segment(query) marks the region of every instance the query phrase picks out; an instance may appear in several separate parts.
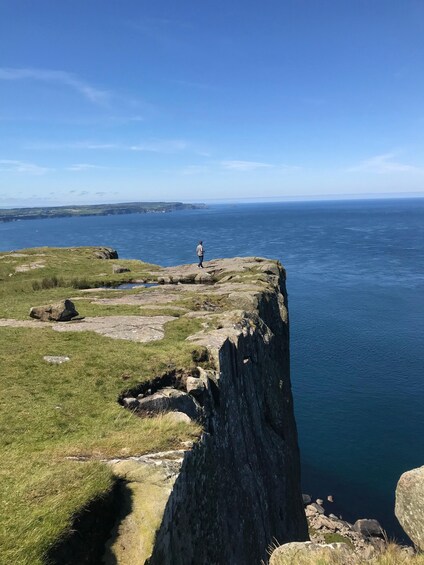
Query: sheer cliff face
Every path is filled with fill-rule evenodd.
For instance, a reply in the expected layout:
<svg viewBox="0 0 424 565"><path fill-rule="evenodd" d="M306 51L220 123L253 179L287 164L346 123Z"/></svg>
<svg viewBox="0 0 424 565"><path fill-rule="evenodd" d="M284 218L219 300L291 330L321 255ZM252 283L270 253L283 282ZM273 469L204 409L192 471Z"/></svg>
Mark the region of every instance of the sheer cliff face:
<svg viewBox="0 0 424 565"><path fill-rule="evenodd" d="M160 528L157 533L149 565L167 564L171 565L208 564L256 565L267 558L267 548L275 541L281 543L307 539L307 528L301 497L299 455L290 380L289 355L289 334L284 270L277 262L244 259L230 265L232 269L257 273L257 282L249 274L249 280L240 280L229 289L232 281L222 275L214 287L216 293L220 288L237 309L224 316L218 330L206 331L192 337L193 341L207 346L217 369L206 372L203 376L207 391L204 399L205 431L200 442L187 452L167 503ZM224 262L217 262L221 270L225 270Z"/></svg>

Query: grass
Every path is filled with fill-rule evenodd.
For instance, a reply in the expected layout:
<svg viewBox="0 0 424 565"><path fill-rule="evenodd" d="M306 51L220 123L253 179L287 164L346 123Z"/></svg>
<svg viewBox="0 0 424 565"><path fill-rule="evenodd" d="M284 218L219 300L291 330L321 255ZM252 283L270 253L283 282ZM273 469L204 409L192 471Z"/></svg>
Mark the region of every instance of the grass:
<svg viewBox="0 0 424 565"><path fill-rule="evenodd" d="M381 552L377 552L373 557L365 559L355 554L351 553L346 556L346 553L336 550L325 550L308 555L302 555L298 553L294 556L293 554L285 556L276 556L270 560L272 565L304 565L424 565L424 554L420 554L410 555L400 547L395 544L388 544L385 550Z"/></svg>
<svg viewBox="0 0 424 565"><path fill-rule="evenodd" d="M184 339L201 328L201 321L183 317L180 310L178 318L166 324L164 340L144 344L108 338L91 332L55 332L49 327L39 329L0 327L0 387L0 444L2 452L0 463L0 493L2 508L0 515L0 564L36 565L44 563L47 550L68 532L74 516L92 500L109 492L115 479L108 467L99 460L178 448L182 441L198 438L201 429L195 424L176 423L163 416L146 419L138 418L118 404L117 400L122 391L171 370L194 368L193 345ZM33 284L40 276L68 280L84 276L94 283L100 275L114 282L122 275L113 275L111 265L114 261L93 259L93 249L84 248L76 251L43 249L23 251L31 257L10 258L8 254L0 254L0 317L27 319L30 306L51 302L66 297L88 297L84 293L58 285L34 291ZM75 304L83 316L141 314L140 306L90 304L90 300L75 300ZM16 264L27 264L34 260L46 261L45 269L15 273ZM149 266L140 262L131 262L131 276L143 278L148 275ZM43 359L43 355L68 355L72 361L59 365L49 365ZM85 463L65 459L69 456L84 456L91 460ZM165 305L164 310L173 310Z"/></svg>
<svg viewBox="0 0 424 565"><path fill-rule="evenodd" d="M36 304L43 304L47 301L59 300L79 293L78 289L111 285L138 279L154 281L156 277L157 266L133 260L107 260L95 258L95 248L41 248L20 250L17 254L0 252L0 317L26 319L30 307ZM126 273L112 273L112 265L123 265L131 270ZM20 273L19 268L31 265L39 265L35 268Z"/></svg>

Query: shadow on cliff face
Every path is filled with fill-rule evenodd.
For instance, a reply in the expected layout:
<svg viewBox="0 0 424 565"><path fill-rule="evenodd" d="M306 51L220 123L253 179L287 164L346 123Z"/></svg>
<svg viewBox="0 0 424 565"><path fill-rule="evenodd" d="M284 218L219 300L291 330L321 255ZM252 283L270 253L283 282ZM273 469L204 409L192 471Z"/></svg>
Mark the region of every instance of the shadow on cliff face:
<svg viewBox="0 0 424 565"><path fill-rule="evenodd" d="M119 507L117 510L115 517L115 522L110 533L109 531L110 536L107 540L105 546L103 546L104 553L103 558L100 562L106 565L118 565L118 561L116 556L112 549L115 543L118 539L121 525L129 514L130 515L133 509L133 494L126 482L122 480L118 482L117 492L117 496L119 500Z"/></svg>
<svg viewBox="0 0 424 565"><path fill-rule="evenodd" d="M105 545L111 533L112 528L117 531L116 520L116 516L120 517L119 522L131 511L132 504L129 490L124 481L116 481L111 491L104 496L94 500L74 518L71 530L72 533L49 551L46 556L46 562L52 565L97 565L102 562L103 555L105 551ZM106 565L116 565L116 560L108 560Z"/></svg>

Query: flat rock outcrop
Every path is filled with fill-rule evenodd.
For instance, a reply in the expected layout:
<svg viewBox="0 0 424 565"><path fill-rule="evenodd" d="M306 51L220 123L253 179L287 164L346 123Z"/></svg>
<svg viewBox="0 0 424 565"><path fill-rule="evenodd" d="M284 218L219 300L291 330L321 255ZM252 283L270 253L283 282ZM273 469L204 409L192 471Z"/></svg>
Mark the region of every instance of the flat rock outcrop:
<svg viewBox="0 0 424 565"><path fill-rule="evenodd" d="M395 513L402 527L414 543L420 550L424 551L424 466L408 471L401 475L396 488L396 494Z"/></svg>

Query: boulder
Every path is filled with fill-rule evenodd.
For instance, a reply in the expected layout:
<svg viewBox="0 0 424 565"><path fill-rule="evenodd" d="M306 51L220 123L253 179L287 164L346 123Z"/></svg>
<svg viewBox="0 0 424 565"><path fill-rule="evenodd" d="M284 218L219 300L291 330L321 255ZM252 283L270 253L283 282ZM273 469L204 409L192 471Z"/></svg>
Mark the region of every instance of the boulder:
<svg viewBox="0 0 424 565"><path fill-rule="evenodd" d="M336 561L344 564L351 554L351 551L346 543L341 543L323 544L310 542L291 542L278 547L274 550L269 561L269 565L293 565L299 562L302 562L302 558L306 559L328 557L331 559L332 554L339 559Z"/></svg>
<svg viewBox="0 0 424 565"><path fill-rule="evenodd" d="M188 394L173 388L164 388L159 391L138 401L139 403L137 410L138 413L155 414L166 412L181 412L193 419L197 419L199 416L201 411L199 406L192 396Z"/></svg>
<svg viewBox="0 0 424 565"><path fill-rule="evenodd" d="M324 514L324 512L325 512L323 507L315 503L314 503L307 505L305 511L307 517L312 516L319 514Z"/></svg>
<svg viewBox="0 0 424 565"><path fill-rule="evenodd" d="M397 485L396 492L395 514L402 527L414 543L420 550L424 551L424 466L405 472L400 478Z"/></svg>
<svg viewBox="0 0 424 565"><path fill-rule="evenodd" d="M303 502L304 505L306 506L311 503L312 500L310 495L306 494L302 494Z"/></svg>
<svg viewBox="0 0 424 565"><path fill-rule="evenodd" d="M313 525L315 529L320 529L324 528L327 530L334 531L338 530L342 528L342 524L337 520L332 519L322 514L321 514L316 517L316 518Z"/></svg>
<svg viewBox="0 0 424 565"><path fill-rule="evenodd" d="M122 402L124 407L129 409L131 410L135 410L138 408L139 404L139 400L133 397L125 397L127 398L123 398Z"/></svg>
<svg viewBox="0 0 424 565"><path fill-rule="evenodd" d="M205 384L201 378L191 377L187 377L186 382L186 387L187 393L191 394L194 397L198 399L202 397L204 393L205 389Z"/></svg>
<svg viewBox="0 0 424 565"><path fill-rule="evenodd" d="M68 321L78 315L73 302L68 299L53 304L30 308L30 317L44 321Z"/></svg>
<svg viewBox="0 0 424 565"><path fill-rule="evenodd" d="M112 269L113 271L113 273L121 273L130 272L130 269L126 267L124 267L120 265L113 265Z"/></svg>
<svg viewBox="0 0 424 565"><path fill-rule="evenodd" d="M99 259L109 260L110 259L118 259L118 255L117 251L111 248L107 247L101 247L103 248L99 248L94 251L94 256Z"/></svg>
<svg viewBox="0 0 424 565"><path fill-rule="evenodd" d="M206 272L207 271L200 270L200 271L195 277L195 282L198 283L210 283L214 281L213 276Z"/></svg>
<svg viewBox="0 0 424 565"><path fill-rule="evenodd" d="M353 526L354 531L359 533L364 536L370 537L371 536L382 536L383 532L382 528L378 521L374 519L358 519Z"/></svg>
<svg viewBox="0 0 424 565"><path fill-rule="evenodd" d="M175 423L189 423L192 421L190 417L186 414L182 412L176 411L175 412L171 412L167 414L167 418L171 421Z"/></svg>

